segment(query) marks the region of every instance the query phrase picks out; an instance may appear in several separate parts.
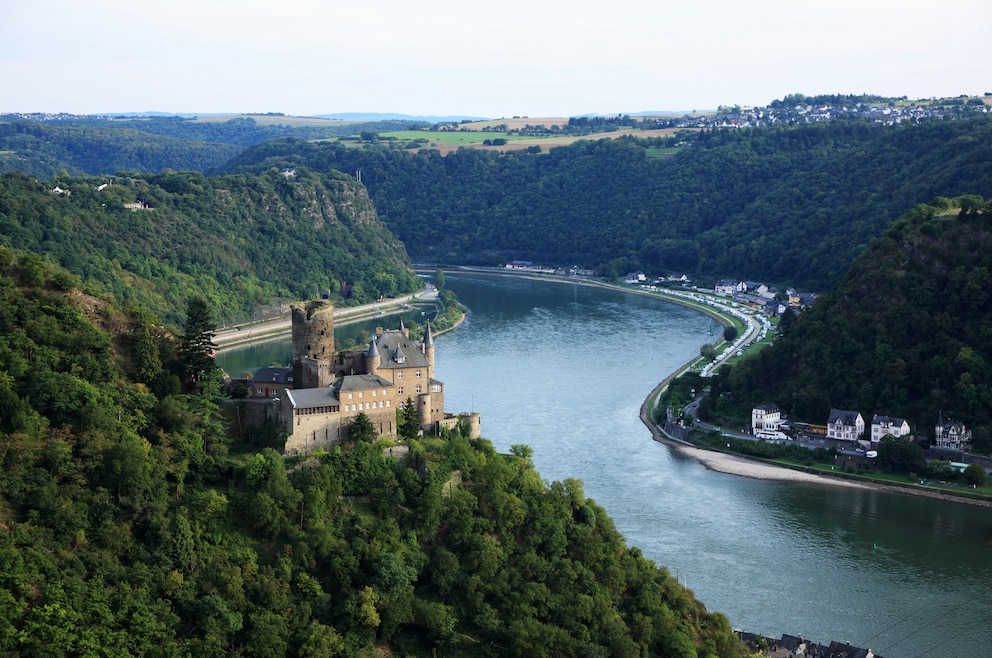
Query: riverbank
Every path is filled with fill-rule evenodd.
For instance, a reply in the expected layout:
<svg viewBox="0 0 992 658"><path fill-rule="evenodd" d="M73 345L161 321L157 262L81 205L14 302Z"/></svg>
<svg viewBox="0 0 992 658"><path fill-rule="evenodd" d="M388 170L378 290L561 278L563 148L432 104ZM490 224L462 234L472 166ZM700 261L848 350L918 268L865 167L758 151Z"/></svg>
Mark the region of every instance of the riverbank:
<svg viewBox="0 0 992 658"><path fill-rule="evenodd" d="M677 440L667 434L651 419L651 410L657 397L675 374L661 382L643 402L640 411L640 420L649 429L654 440L663 443L678 453L698 461L709 470L755 479L812 483L865 489L927 498L987 508L992 508L992 500L955 494L919 485L884 483L865 475L855 476L844 474L833 475L821 472L813 472L778 464L773 464L739 455L701 447Z"/></svg>
<svg viewBox="0 0 992 658"><path fill-rule="evenodd" d="M291 317L287 307L287 313L280 316L229 327L225 327L215 333L214 343L219 351L255 342L279 337L290 333L292 326ZM372 319L381 315L390 315L404 312L404 305L420 302L433 302L436 298L436 289L431 286L415 293L374 303L352 307L335 307L333 313L335 324L341 326L356 322Z"/></svg>
<svg viewBox="0 0 992 658"><path fill-rule="evenodd" d="M920 485L883 482L864 475L836 474L809 471L803 468L765 462L740 455L708 449L673 439L652 421L652 410L660 394L673 379L692 367L700 358L694 357L664 378L641 404L640 419L651 432L654 440L664 443L677 452L698 461L710 470L749 478L793 482L803 482L864 489L922 497L988 508L992 508L992 499L972 497L965 491L961 495ZM701 304L667 295L660 295L645 291L625 288L594 281L531 273L480 271L472 270L471 274L488 274L498 276L520 276L537 280L616 289L683 305L713 317L718 311Z"/></svg>

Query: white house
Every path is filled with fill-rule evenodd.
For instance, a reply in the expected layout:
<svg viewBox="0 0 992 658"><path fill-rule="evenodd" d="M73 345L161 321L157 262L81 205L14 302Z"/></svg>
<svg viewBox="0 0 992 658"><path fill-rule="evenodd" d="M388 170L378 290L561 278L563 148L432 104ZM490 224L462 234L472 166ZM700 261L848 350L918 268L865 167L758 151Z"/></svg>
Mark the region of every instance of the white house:
<svg viewBox="0 0 992 658"><path fill-rule="evenodd" d="M871 442L875 444L879 443L882 437L886 435L891 435L895 437L908 436L910 433L910 428L908 423L905 419L885 416L875 414L871 423Z"/></svg>
<svg viewBox="0 0 992 658"><path fill-rule="evenodd" d="M854 411L832 409L830 413L827 425L827 434L828 438L846 441L857 441L865 431L865 423L861 413Z"/></svg>
<svg viewBox="0 0 992 658"><path fill-rule="evenodd" d="M777 431L783 422L781 414L781 410L775 403L765 403L752 409L752 431L755 435L762 431Z"/></svg>

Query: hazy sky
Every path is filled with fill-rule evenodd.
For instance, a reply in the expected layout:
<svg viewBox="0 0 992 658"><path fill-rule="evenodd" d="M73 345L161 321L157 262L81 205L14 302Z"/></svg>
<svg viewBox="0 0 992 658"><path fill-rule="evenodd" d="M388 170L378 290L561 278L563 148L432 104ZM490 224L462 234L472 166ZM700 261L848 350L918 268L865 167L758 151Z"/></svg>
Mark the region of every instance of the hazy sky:
<svg viewBox="0 0 992 658"><path fill-rule="evenodd" d="M992 92L992 4L985 0L749 0L589 2L585 0L503 0L499 2L363 0L299 0L292 2L245 0L0 0L0 112L280 112L297 115L349 112L386 112L418 115L549 116L665 110L715 109L719 105L762 105L791 93L864 93L921 98Z"/></svg>

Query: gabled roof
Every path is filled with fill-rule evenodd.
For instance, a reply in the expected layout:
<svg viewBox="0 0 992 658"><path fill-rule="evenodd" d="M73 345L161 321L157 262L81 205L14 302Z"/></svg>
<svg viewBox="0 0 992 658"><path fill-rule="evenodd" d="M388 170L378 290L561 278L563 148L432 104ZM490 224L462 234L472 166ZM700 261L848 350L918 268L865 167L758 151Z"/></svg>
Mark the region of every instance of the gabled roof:
<svg viewBox="0 0 992 658"><path fill-rule="evenodd" d="M256 371L253 377L253 383L268 383L293 384L293 379L292 368L286 367L263 367Z"/></svg>
<svg viewBox="0 0 992 658"><path fill-rule="evenodd" d="M781 410L777 404L773 403L763 403L763 404L756 406L755 409L764 411L768 413L780 412Z"/></svg>
<svg viewBox="0 0 992 658"><path fill-rule="evenodd" d="M884 425L882 424L900 426L908 421L904 419L895 417L881 416L877 414L873 416L872 425Z"/></svg>
<svg viewBox="0 0 992 658"><path fill-rule="evenodd" d="M853 411L835 409L831 409L830 415L828 420L828 424L835 424L838 422L846 426L855 426L859 412Z"/></svg>

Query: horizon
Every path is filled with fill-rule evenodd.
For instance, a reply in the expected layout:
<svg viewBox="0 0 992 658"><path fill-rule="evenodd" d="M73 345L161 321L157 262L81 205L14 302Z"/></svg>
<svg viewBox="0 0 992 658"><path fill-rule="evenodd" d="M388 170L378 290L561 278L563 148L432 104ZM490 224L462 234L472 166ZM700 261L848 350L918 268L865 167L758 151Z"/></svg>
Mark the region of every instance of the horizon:
<svg viewBox="0 0 992 658"><path fill-rule="evenodd" d="M562 7L556 3L511 0L498 7L466 7L448 0L432 0L416 12L394 0L385 0L372 9L302 0L288 13L256 0L181 0L167 5L98 0L82 5L64 0L40 0L32 3L5 3L0 9L0 70L6 83L0 113L65 113L85 115L154 112L185 114L182 108L197 107L201 114L280 112L297 117L352 113L501 118L616 115L607 108L686 108L671 110L633 110L628 113L697 111L722 105L763 106L786 95L863 94L921 99L981 95L992 89L982 35L992 35L992 11L977 0L947 0L941 14L965 18L971 37L941 40L931 7L918 1L879 0L869 4L840 0L827 6L805 6L774 0L758 0L747 5L721 0L701 6L637 2L622 14L601 12L595 4Z"/></svg>
<svg viewBox="0 0 992 658"><path fill-rule="evenodd" d="M199 112L184 111L170 112L151 110L137 111L133 110L81 113L45 110L33 111L0 111L0 115L35 114L57 115L62 114L81 116L116 118L148 118L171 117L190 118L213 117L280 117L303 119L320 119L344 121L389 121L418 120L436 123L451 121L492 121L504 119L563 119L585 117L606 117L627 116L636 117L681 116L693 114L710 114L719 112L720 108L702 108L689 110L652 110L531 116L519 114L511 116L492 116L486 117L451 114L439 115L415 115L396 112L357 111L345 112L324 112L307 115L297 115L277 110L259 111L233 111ZM920 103L935 100L989 97L992 93L986 92L982 94L957 94L941 97L910 98L905 95L883 97L887 99L904 99L911 103ZM759 105L726 104L720 107L765 107L791 94L787 94L780 98L776 98ZM812 98L820 95L883 96L867 92L863 94L834 94L802 95Z"/></svg>

